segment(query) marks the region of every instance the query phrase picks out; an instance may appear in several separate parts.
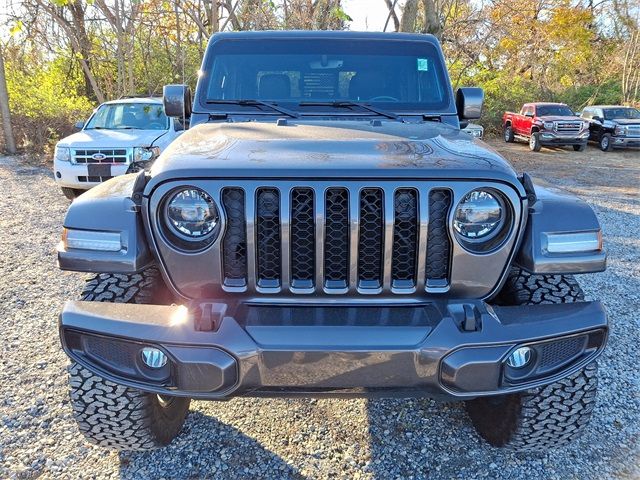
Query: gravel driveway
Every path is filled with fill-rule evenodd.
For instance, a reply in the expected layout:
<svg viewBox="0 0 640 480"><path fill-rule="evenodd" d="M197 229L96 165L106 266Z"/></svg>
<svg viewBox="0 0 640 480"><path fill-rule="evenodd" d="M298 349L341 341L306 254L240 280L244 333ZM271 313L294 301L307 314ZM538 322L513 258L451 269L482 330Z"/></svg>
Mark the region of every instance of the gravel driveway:
<svg viewBox="0 0 640 480"><path fill-rule="evenodd" d="M428 400L273 400L237 399L224 403L194 402L183 433L168 449L145 454L118 454L84 444L72 419L67 397L65 368L67 361L58 343L56 318L64 300L78 297L84 275L60 272L56 267L54 250L68 203L55 186L49 169L0 158L0 317L0 478L71 478L114 477L137 478L374 478L381 479L404 478L579 479L640 478L640 398L638 349L640 292L640 151L603 154L591 146L585 154L566 150L546 150L532 155L524 144L506 145L495 141L495 146L514 161L519 170L525 168L542 182L569 190L587 200L597 211L603 225L610 258L608 272L580 279L589 297L605 301L612 324L609 346L600 362L601 381L598 404L586 435L570 448L537 456L516 455L490 448L475 435L460 404L437 404Z"/></svg>

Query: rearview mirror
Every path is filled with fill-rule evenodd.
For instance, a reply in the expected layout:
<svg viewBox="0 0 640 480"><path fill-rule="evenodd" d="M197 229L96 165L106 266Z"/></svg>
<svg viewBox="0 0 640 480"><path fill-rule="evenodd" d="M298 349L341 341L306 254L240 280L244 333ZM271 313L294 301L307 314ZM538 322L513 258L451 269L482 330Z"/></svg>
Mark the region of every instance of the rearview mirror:
<svg viewBox="0 0 640 480"><path fill-rule="evenodd" d="M471 120L478 119L481 117L484 95L482 88L472 87L460 87L456 93L456 103L457 113L460 120Z"/></svg>
<svg viewBox="0 0 640 480"><path fill-rule="evenodd" d="M163 101L165 113L168 117L186 118L186 119L190 118L192 110L191 89L186 85L165 85L163 89Z"/></svg>
<svg viewBox="0 0 640 480"><path fill-rule="evenodd" d="M74 128L76 128L78 130L82 130L84 128L85 122L83 121L79 121L75 123Z"/></svg>

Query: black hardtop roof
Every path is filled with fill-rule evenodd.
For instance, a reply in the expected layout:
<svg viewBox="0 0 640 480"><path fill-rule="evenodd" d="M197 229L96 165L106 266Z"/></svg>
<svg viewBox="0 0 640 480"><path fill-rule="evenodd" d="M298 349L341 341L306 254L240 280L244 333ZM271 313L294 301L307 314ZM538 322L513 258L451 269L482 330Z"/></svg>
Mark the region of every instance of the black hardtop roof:
<svg viewBox="0 0 640 480"><path fill-rule="evenodd" d="M336 31L331 30L321 31L297 30L265 30L263 31L252 31L222 32L214 34L211 38L212 42L227 39L263 40L268 39L339 39L352 40L356 39L369 40L412 41L422 41L434 44L438 44L436 37L430 34L401 33L395 32L371 32L349 31L340 30Z"/></svg>

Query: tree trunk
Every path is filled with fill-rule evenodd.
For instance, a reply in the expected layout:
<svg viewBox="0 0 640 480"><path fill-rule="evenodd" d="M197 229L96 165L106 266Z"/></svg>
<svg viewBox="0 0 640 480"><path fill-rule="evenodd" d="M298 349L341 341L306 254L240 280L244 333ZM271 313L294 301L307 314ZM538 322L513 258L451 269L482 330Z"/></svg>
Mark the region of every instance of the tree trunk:
<svg viewBox="0 0 640 480"><path fill-rule="evenodd" d="M400 22L400 32L414 32L417 17L418 7L418 0L407 0L405 4Z"/></svg>
<svg viewBox="0 0 640 480"><path fill-rule="evenodd" d="M424 18L425 18L424 33L429 33L434 35L439 38L441 37L442 33L442 28L434 0L423 0Z"/></svg>
<svg viewBox="0 0 640 480"><path fill-rule="evenodd" d="M9 98L5 74L5 70L2 50L0 48L0 113L2 118L5 144L5 148L9 154L16 154L16 149L15 140L13 135L9 105Z"/></svg>

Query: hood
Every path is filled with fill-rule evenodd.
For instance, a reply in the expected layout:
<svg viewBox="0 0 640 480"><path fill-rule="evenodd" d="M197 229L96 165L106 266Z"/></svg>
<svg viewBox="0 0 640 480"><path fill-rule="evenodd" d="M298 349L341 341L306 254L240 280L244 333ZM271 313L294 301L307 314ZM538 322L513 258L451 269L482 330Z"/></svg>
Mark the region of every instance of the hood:
<svg viewBox="0 0 640 480"><path fill-rule="evenodd" d="M223 178L407 178L463 178L497 180L510 183L521 191L521 186L513 169L506 160L485 144L453 127L435 122L409 123L382 120L375 125L368 121L341 120L319 121L290 119L286 125L277 125L275 121L265 122L211 123L197 125L186 132L169 146L154 163L151 172L151 188L161 182L178 178L210 177Z"/></svg>
<svg viewBox="0 0 640 480"><path fill-rule="evenodd" d="M583 121L580 117L574 116L563 116L553 115L550 115L546 116L541 116L537 117L539 120L544 121Z"/></svg>
<svg viewBox="0 0 640 480"><path fill-rule="evenodd" d="M618 119L611 119L611 121L619 125L640 125L640 119L632 119L620 118Z"/></svg>
<svg viewBox="0 0 640 480"><path fill-rule="evenodd" d="M90 129L80 131L61 140L58 145L73 148L120 148L146 146L151 146L159 138L167 133L167 130L139 130L135 129L127 130L113 130Z"/></svg>

